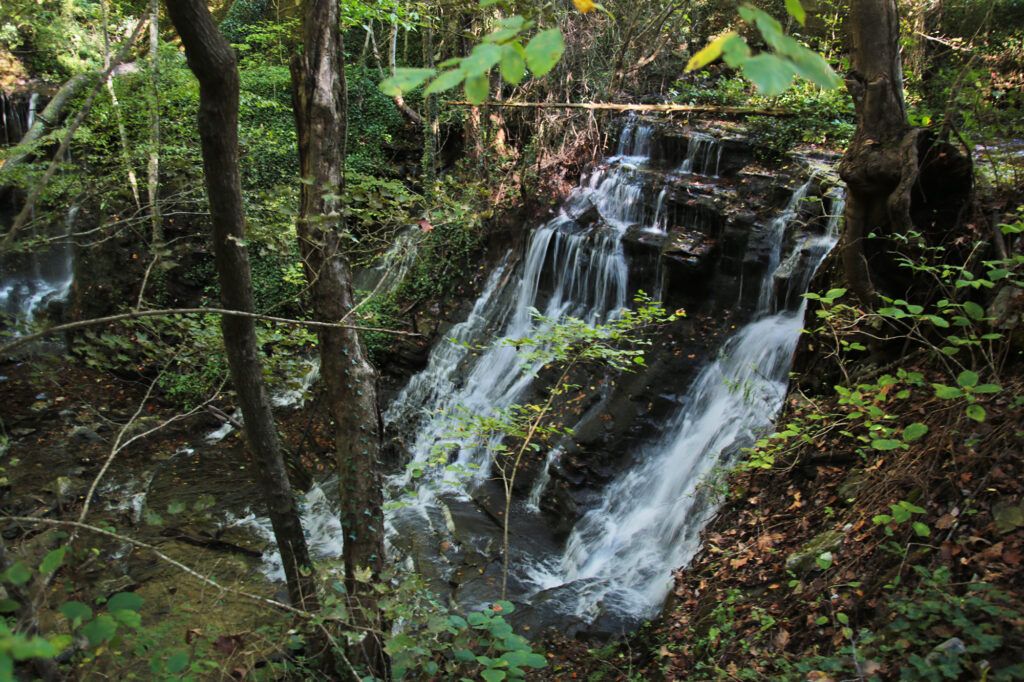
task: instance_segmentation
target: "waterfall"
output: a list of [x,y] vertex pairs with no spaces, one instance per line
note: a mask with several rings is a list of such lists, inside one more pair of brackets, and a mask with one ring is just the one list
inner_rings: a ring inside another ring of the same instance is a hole
[[[725,343],[717,359],[705,367],[694,382],[661,439],[639,453],[637,465],[607,486],[601,503],[582,517],[570,535],[562,557],[553,564],[532,566],[532,577],[539,590],[557,588],[567,591],[559,597],[560,608],[589,620],[605,610],[623,618],[641,619],[653,615],[671,587],[671,572],[688,561],[698,547],[700,532],[715,510],[713,495],[703,483],[715,468],[727,464],[740,447],[748,446],[769,428],[784,399],[791,360],[803,325],[804,305],[776,312],[773,281],[787,225],[795,217],[800,200],[806,195],[809,182],[796,190],[785,210],[771,226],[774,263],[761,281],[762,295],[755,318]],[[834,244],[843,200],[835,198],[825,235],[801,235],[794,251],[812,254],[799,278],[804,287]]]
[[64,236],[56,238],[48,245],[24,254],[5,255],[0,261],[0,315],[8,315],[17,324],[31,325],[37,314],[51,302],[64,300],[70,292],[73,281],[73,250],[70,239],[79,210],[77,206],[71,206],[66,214],[64,226]]
[[[515,403],[530,387],[540,364],[526,365],[514,348],[502,341],[532,336],[541,331],[536,313],[551,321],[573,316],[592,324],[603,322],[627,304],[628,269],[621,239],[628,227],[643,223],[644,176],[638,168],[649,162],[652,127],[631,120],[623,130],[615,155],[571,193],[559,215],[533,232],[517,277],[506,284],[507,292],[498,292],[503,267],[493,274],[467,320],[453,329],[453,343],[442,343],[432,351],[427,368],[414,377],[385,414],[385,423],[395,427],[411,421],[417,425],[408,443],[414,465],[423,465],[445,451],[462,472],[473,471],[471,485],[488,477],[493,449],[500,437],[488,444],[473,443],[456,435],[459,409],[478,415],[492,414]],[[470,344],[481,342],[485,327],[497,324],[501,330],[483,351],[473,351]],[[592,208],[601,216],[597,225],[584,229],[575,221]],[[393,482],[406,486],[411,480],[406,473]],[[443,483],[460,488],[463,483],[449,478]]]
[[686,157],[677,171],[684,174],[699,173],[718,178],[723,147],[718,139],[706,133],[692,132],[688,141]]

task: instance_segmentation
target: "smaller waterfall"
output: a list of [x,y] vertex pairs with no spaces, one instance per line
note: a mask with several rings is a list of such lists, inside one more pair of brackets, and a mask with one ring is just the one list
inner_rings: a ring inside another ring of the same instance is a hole
[[[316,483],[299,499],[299,510],[302,517],[303,529],[311,555],[319,559],[327,558],[333,559],[342,555],[344,534],[338,513],[327,493],[327,488],[337,484],[334,480],[322,483]],[[227,527],[241,527],[251,529],[259,537],[267,541],[269,545],[262,558],[261,572],[270,580],[283,582],[285,578],[282,560],[277,545],[270,519],[251,512],[240,518],[227,518]]]
[[555,447],[550,450],[545,460],[543,467],[537,477],[526,500],[526,508],[530,511],[536,513],[540,511],[540,504],[541,498],[551,479],[551,475],[550,470],[552,465],[558,462],[562,454],[562,449]]
[[[699,533],[715,509],[714,497],[702,483],[715,467],[726,464],[738,449],[753,442],[772,422],[785,397],[791,360],[802,330],[804,307],[776,312],[773,283],[787,226],[792,222],[811,181],[797,188],[783,212],[769,227],[773,262],[761,281],[762,294],[755,319],[725,343],[718,358],[701,371],[661,440],[641,451],[636,465],[606,488],[602,503],[577,522],[557,565],[536,565],[529,570],[539,590],[561,587],[568,590],[558,598],[566,611],[590,620],[603,610],[629,618],[641,619],[653,614],[671,586],[671,572],[690,558],[699,545]],[[805,260],[799,281],[804,287],[835,242],[842,201],[838,196],[832,201],[831,220],[824,236],[800,233],[802,242],[793,249],[814,256]]]
[[50,244],[29,253],[7,255],[0,259],[0,314],[7,314],[16,324],[31,325],[40,311],[52,302],[64,300],[70,292],[74,278],[73,249],[70,240],[79,210],[77,206],[72,206],[66,213],[63,236],[53,239]]
[[718,177],[723,148],[720,141],[711,135],[698,132],[692,132],[688,142],[686,157],[680,166],[677,172],[684,174],[699,173],[713,177]]

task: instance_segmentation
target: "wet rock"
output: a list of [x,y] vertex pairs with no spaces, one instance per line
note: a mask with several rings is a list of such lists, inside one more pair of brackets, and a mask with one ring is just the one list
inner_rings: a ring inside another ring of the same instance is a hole
[[967,648],[965,643],[959,638],[953,637],[934,647],[930,653],[926,656],[925,662],[933,666],[938,666],[945,662],[959,657],[967,652]]
[[798,573],[806,573],[817,568],[816,561],[821,554],[835,551],[841,546],[844,536],[839,530],[827,530],[817,535],[800,548],[788,556],[786,560],[786,569]]
[[87,442],[102,442],[103,440],[101,436],[97,433],[95,429],[88,426],[81,425],[73,428],[68,436],[74,441]]

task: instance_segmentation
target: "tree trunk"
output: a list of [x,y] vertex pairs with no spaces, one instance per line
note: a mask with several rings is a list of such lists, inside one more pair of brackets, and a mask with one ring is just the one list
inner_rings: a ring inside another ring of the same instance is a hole
[[[306,0],[303,23],[303,52],[292,59],[293,90],[302,183],[298,227],[299,243],[311,292],[315,316],[320,321],[338,322],[345,319],[354,307],[350,267],[344,248],[345,228],[340,199],[344,192],[344,166],[347,134],[346,93],[342,43],[337,3],[330,0]],[[349,597],[360,604],[353,612],[367,627],[376,621],[374,592],[356,577],[368,569],[372,577],[378,575],[383,565],[383,505],[378,463],[381,443],[381,427],[376,396],[376,375],[365,354],[356,330],[321,328],[318,332],[321,369],[329,412],[334,422],[344,545],[345,582]],[[381,644],[372,634],[362,642],[361,660],[379,675],[387,669]]]
[[[185,47],[188,64],[200,83],[200,105],[198,119],[206,185],[213,228],[213,243],[223,308],[247,312],[254,311],[249,260],[244,244],[245,224],[238,158],[238,134],[239,79],[234,53],[215,25],[204,0],[167,0],[168,13]],[[253,318],[222,315],[221,322],[232,381],[242,410],[245,433],[256,467],[286,575],[290,600],[297,607],[310,611],[319,609],[308,551],[281,451],[268,395],[264,384]]]
[[[114,85],[112,76],[108,75],[105,84],[109,94],[119,134],[122,160],[132,195],[137,209],[141,209],[137,180],[130,156],[128,138],[124,121]],[[110,62],[110,53],[108,19],[108,8],[106,0],[101,0],[101,7],[103,42],[103,64],[104,70],[109,72]]]
[[163,231],[158,192],[159,187],[160,129],[159,94],[159,0],[150,0],[149,54],[150,58],[150,145],[147,175],[147,184],[151,231],[151,247],[158,259],[163,248]]
[[907,119],[903,94],[902,69],[899,42],[899,17],[895,0],[852,0],[849,21],[852,40],[851,69],[846,82],[856,107],[857,129],[838,170],[848,187],[844,233],[841,255],[848,285],[864,306],[874,306],[879,288],[888,293],[903,295],[912,284],[890,255],[894,245],[886,238],[913,228],[948,233],[955,227],[959,210],[969,196],[971,185],[970,160],[948,144],[937,143],[921,129],[911,127]]

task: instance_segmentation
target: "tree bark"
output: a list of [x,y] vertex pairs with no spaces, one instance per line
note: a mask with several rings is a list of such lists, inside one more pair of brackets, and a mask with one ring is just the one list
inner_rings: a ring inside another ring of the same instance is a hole
[[[909,283],[892,258],[887,237],[916,228],[950,232],[955,227],[957,208],[970,194],[970,161],[951,146],[937,143],[923,130],[910,126],[906,116],[899,37],[899,16],[895,0],[852,0],[849,21],[852,41],[851,70],[845,81],[855,104],[857,123],[855,134],[839,166],[839,173],[848,189],[841,255],[847,282],[861,303],[870,307],[876,303],[878,287],[890,293],[905,294]],[[941,193],[919,191],[923,183],[931,183],[941,176],[946,188]]]
[[157,259],[160,257],[164,240],[161,213],[159,203],[159,167],[161,136],[160,131],[159,92],[159,0],[150,0],[149,54],[150,58],[150,146],[147,173],[147,190],[151,227],[151,248]]
[[[168,13],[185,47],[188,64],[200,84],[200,103],[198,121],[207,191],[213,228],[213,243],[223,308],[251,313],[254,309],[249,260],[244,244],[245,224],[238,158],[238,133],[239,80],[234,53],[215,25],[204,0],[167,0]],[[248,317],[223,315],[221,321],[231,377],[244,417],[245,433],[256,467],[286,575],[290,600],[295,607],[311,612],[319,609],[308,551],[284,462],[258,355],[254,320]]]
[[[292,59],[293,90],[302,183],[297,231],[306,275],[310,285],[315,318],[321,321],[340,322],[348,316],[354,305],[349,262],[343,245],[346,238],[342,204],[347,127],[346,88],[338,4],[330,0],[306,0],[303,21],[303,52]],[[321,327],[318,331],[321,368],[328,410],[334,422],[336,453],[340,490],[340,513],[344,536],[343,556],[346,588],[355,605],[353,612],[367,626],[376,620],[374,593],[358,576],[361,570],[377,576],[383,565],[383,507],[379,465],[381,426],[376,396],[376,375],[366,356],[356,330]],[[377,675],[387,671],[382,647],[374,635],[367,636],[357,654]]]

